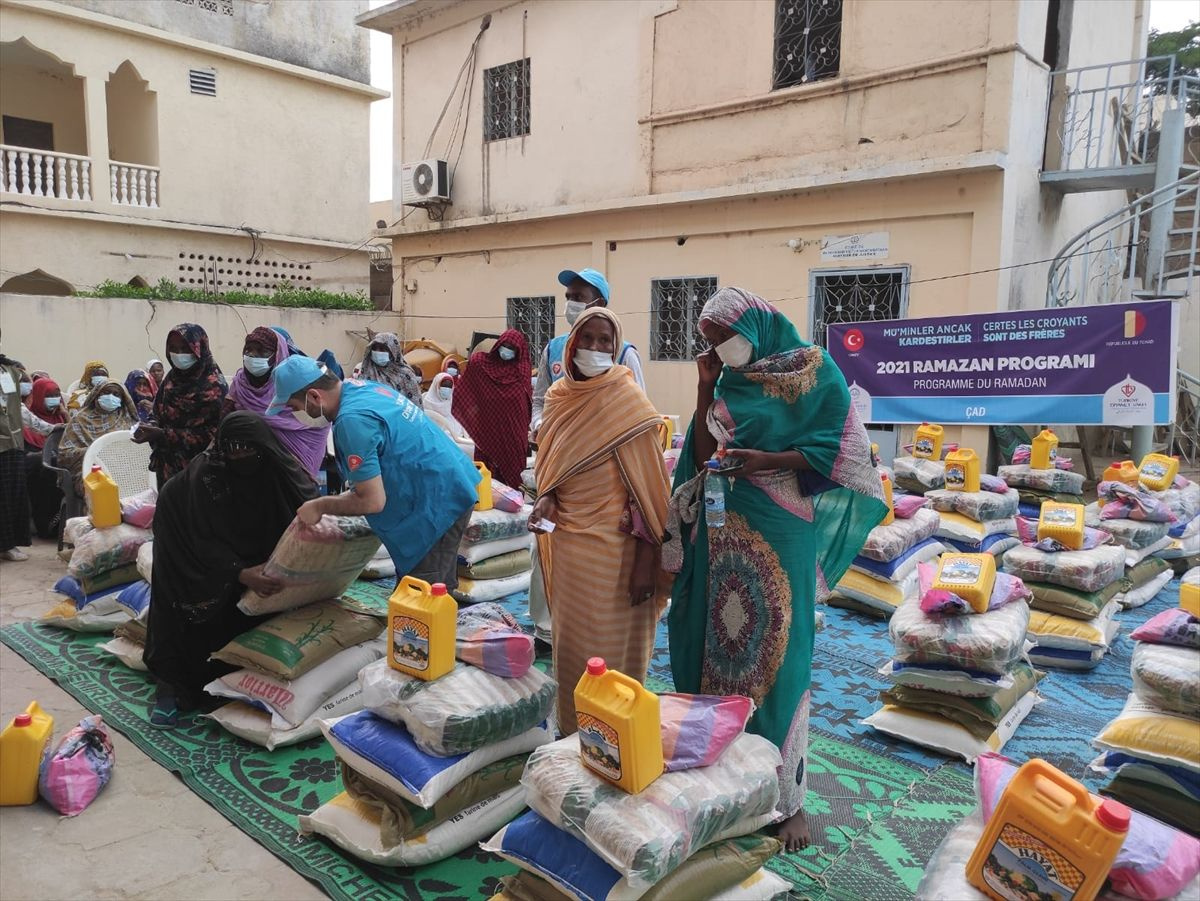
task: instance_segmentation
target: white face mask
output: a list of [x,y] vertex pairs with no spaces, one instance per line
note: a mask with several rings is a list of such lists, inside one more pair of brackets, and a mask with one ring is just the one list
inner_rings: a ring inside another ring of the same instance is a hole
[[613,356],[610,354],[591,350],[579,349],[575,351],[574,360],[575,365],[582,375],[591,378],[602,374],[614,366]]
[[49,410],[54,410],[61,404],[61,397],[48,397],[44,399],[44,406]]
[[32,383],[28,382],[21,382],[19,386],[20,397],[28,397],[32,391]]
[[107,376],[97,375],[93,375],[90,380],[93,387],[98,387],[108,381]]
[[511,361],[515,359],[518,353],[513,349],[505,346],[506,347],[500,347],[498,352],[501,359],[505,361]]
[[568,324],[573,326],[577,319],[587,307],[586,303],[578,301],[567,301],[565,311],[565,317]]
[[319,416],[313,416],[307,412],[308,401],[306,397],[305,402],[305,409],[293,411],[294,417],[303,425],[310,428],[322,428],[326,427],[330,424],[327,418],[324,414],[323,405],[318,405],[321,412]]
[[100,395],[97,401],[98,406],[105,412],[114,412],[122,406],[122,399],[116,396],[110,394]]
[[736,334],[717,346],[715,350],[719,358],[727,365],[734,368],[744,367],[751,362],[753,354],[753,346],[749,340],[742,336]]
[[371,359],[374,364],[378,366],[385,366],[391,362],[391,356],[389,351],[372,350],[370,354]]
[[170,353],[169,356],[173,367],[181,371],[186,371],[194,366],[197,361],[196,355],[189,353]]
[[270,371],[271,367],[270,359],[261,357],[249,356],[243,356],[243,367],[249,374],[257,377],[261,377]]
[[447,386],[440,386],[438,391],[440,399],[443,401],[450,401],[452,398],[452,389]]

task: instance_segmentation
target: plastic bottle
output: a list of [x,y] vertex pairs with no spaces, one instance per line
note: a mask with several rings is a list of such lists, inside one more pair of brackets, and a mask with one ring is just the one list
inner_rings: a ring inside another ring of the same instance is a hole
[[893,487],[891,481],[886,473],[882,473],[881,477],[883,490],[884,500],[887,505],[887,511],[883,519],[881,520],[880,525],[890,525],[895,521],[893,491]]
[[946,455],[945,466],[945,486],[947,490],[960,490],[966,492],[980,492],[981,481],[980,474],[980,459],[972,448],[960,448]]
[[388,664],[394,669],[425,681],[432,681],[450,672],[455,665],[457,604],[442,583],[431,584],[406,575],[397,586],[389,600],[388,645]]
[[1131,459],[1113,463],[1105,469],[1101,481],[1116,481],[1134,487],[1138,485],[1140,480],[1138,468]]
[[964,553],[947,553],[940,556],[935,579],[931,587],[935,590],[943,590],[951,592],[969,603],[976,613],[982,613],[987,611],[995,581],[996,573],[995,557],[989,553],[970,554]]
[[1194,617],[1200,618],[1200,584],[1194,583],[1183,582],[1180,587],[1180,607],[1189,614]]
[[476,461],[475,465],[481,476],[481,480],[477,486],[477,500],[474,510],[479,511],[493,510],[492,476],[490,471],[484,463]]
[[1173,483],[1178,472],[1179,464],[1179,458],[1156,453],[1150,453],[1142,461],[1139,468],[1139,478],[1142,485],[1153,491],[1164,491],[1170,488]]
[[1082,548],[1085,534],[1084,525],[1084,506],[1077,504],[1044,501],[1041,507],[1037,532],[1038,540],[1051,538],[1071,550],[1078,550]]
[[86,501],[92,523],[95,528],[102,528],[120,525],[122,521],[119,493],[119,489],[116,483],[99,465],[95,465],[83,480]]
[[16,716],[0,733],[0,806],[30,805],[36,801],[38,794],[38,780],[40,764],[53,731],[53,718],[34,701],[29,704],[25,712]]
[[1031,469],[1044,470],[1054,468],[1057,457],[1057,451],[1059,440],[1055,433],[1049,429],[1044,429],[1032,440],[1030,464]]
[[659,700],[658,696],[627,675],[607,668],[604,659],[595,656],[588,661],[587,668],[574,690],[574,697],[582,763],[595,773],[630,794],[638,794],[659,777],[664,769]]
[[1004,791],[966,868],[967,880],[994,899],[1053,897],[1068,901],[1091,901],[1097,896],[1128,833],[1131,811],[1115,800],[1094,798],[1082,784],[1039,758],[1023,763]]
[[708,471],[705,481],[705,491],[704,498],[706,523],[709,528],[722,528],[725,524],[725,504],[724,485],[718,472],[720,464],[717,460],[709,460],[706,465]]
[[944,430],[942,426],[923,422],[916,430],[913,447],[912,456],[921,459],[940,460],[944,436]]

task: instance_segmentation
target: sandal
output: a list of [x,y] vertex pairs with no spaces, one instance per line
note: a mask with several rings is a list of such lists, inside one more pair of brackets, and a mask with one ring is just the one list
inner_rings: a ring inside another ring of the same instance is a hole
[[177,725],[179,714],[175,699],[170,696],[156,698],[150,717],[150,726],[157,729],[172,729]]

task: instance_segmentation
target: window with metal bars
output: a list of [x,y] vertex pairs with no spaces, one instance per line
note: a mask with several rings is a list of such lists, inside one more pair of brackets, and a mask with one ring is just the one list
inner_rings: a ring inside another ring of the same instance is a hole
[[888,268],[820,270],[811,273],[812,327],[813,342],[826,347],[827,327],[831,324],[899,319],[907,316],[909,266]]
[[698,328],[700,313],[704,304],[718,289],[718,278],[714,276],[655,279],[651,281],[651,359],[655,361],[689,361],[709,346]]
[[545,347],[554,336],[555,302],[554,296],[527,296],[507,298],[507,327],[521,332],[528,341],[533,364],[536,366]]
[[776,0],[773,89],[780,89],[838,76],[840,63],[840,40],[843,0]]
[[484,141],[509,139],[530,133],[530,59],[525,59],[487,69],[483,72],[484,86]]

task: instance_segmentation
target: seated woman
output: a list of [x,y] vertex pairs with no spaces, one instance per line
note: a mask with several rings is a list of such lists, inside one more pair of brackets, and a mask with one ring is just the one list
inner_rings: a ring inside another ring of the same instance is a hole
[[31,422],[24,427],[23,434],[26,446],[26,477],[34,527],[39,537],[48,538],[56,534],[62,498],[55,473],[43,466],[43,450],[49,430],[68,421],[63,408],[61,392],[57,383],[48,378],[38,378],[33,384],[28,406]]
[[82,462],[88,448],[99,438],[112,432],[132,429],[138,422],[137,413],[132,400],[121,383],[108,378],[92,390],[80,409],[70,416],[58,449],[57,462],[59,466],[71,471],[77,495],[83,496],[82,475]]
[[[260,327],[253,330],[246,338],[243,349],[243,367],[238,370],[231,383],[222,408],[222,418],[236,411],[242,410],[265,416],[273,396],[272,375],[275,368],[291,355],[286,339],[272,328]],[[286,450],[292,454],[315,480],[325,458],[330,427],[313,428],[303,424],[292,415],[290,410],[273,416],[266,416],[266,422]]]
[[81,408],[84,402],[95,388],[104,382],[109,378],[109,370],[103,361],[94,360],[86,363],[81,377],[70,385],[67,390],[67,412],[73,412]]
[[475,445],[470,436],[453,415],[452,408],[455,378],[446,372],[440,372],[434,378],[429,389],[425,394],[423,400],[423,408],[425,413],[438,427],[442,429],[469,458],[474,459]]
[[374,335],[360,364],[358,378],[382,384],[392,388],[418,406],[422,407],[422,399],[420,381],[414,371],[404,359],[400,342],[397,334],[384,332]]
[[128,373],[125,382],[126,389],[134,402],[140,422],[148,422],[152,419],[154,398],[157,392],[157,385],[147,371],[135,368]]
[[159,493],[154,520],[153,594],[144,659],[158,686],[150,723],[157,728],[174,727],[179,711],[195,707],[202,699],[203,686],[231,669],[208,660],[209,655],[260,620],[241,613],[236,606],[246,587],[268,597],[283,586],[263,574],[261,569],[302,503],[316,496],[316,485],[292,455],[285,450],[262,417],[239,410],[221,421],[213,447],[194,458],[180,476],[167,482]]
[[526,468],[528,440],[532,410],[532,388],[530,355],[527,341],[519,331],[510,328],[499,337],[489,352],[476,351],[457,380],[454,394],[453,413],[476,443],[476,458],[488,467],[496,479],[509,486],[520,487],[521,472]]
[[543,519],[557,524],[554,533],[537,535],[546,592],[554,623],[552,644],[554,668],[563,690],[558,693],[558,726],[563,735],[577,730],[572,692],[592,656],[604,657],[609,667],[643,682],[654,646],[655,627],[666,601],[669,583],[660,572],[661,540],[665,530],[669,488],[659,437],[661,419],[626,367],[614,364],[614,354],[623,346],[620,323],[610,310],[600,307],[587,310],[575,322],[565,348],[566,374],[547,392],[536,467],[539,495],[529,526],[535,533]]
[[146,371],[153,381],[157,392],[157,387],[162,385],[165,374],[164,366],[161,360],[156,358],[149,360],[146,366]]

